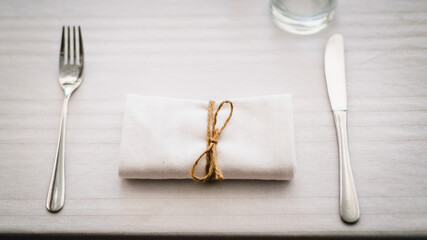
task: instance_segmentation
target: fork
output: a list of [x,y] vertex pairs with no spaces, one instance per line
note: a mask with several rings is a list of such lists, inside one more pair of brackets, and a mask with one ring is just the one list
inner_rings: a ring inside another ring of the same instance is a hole
[[[80,26],[78,26],[78,50],[79,54],[77,59],[76,38],[76,29],[73,25],[73,56],[71,56],[71,47],[70,40],[71,42],[70,27],[62,26],[62,33],[59,62],[59,83],[63,90],[65,96],[63,101],[63,105],[60,124],[59,137],[57,147],[55,160],[47,198],[46,207],[48,211],[53,213],[59,211],[63,208],[65,199],[65,132],[68,104],[69,100],[73,92],[80,86],[83,77],[84,55],[82,38]],[[67,28],[67,38],[65,38],[66,30]]]

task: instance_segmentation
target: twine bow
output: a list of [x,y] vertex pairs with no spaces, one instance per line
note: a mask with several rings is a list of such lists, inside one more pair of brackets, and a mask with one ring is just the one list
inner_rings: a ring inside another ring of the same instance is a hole
[[[201,182],[205,182],[218,180],[222,180],[223,176],[221,171],[217,165],[216,158],[217,153],[216,148],[218,143],[218,139],[221,133],[228,123],[232,116],[233,110],[233,105],[231,101],[227,100],[221,102],[213,115],[215,101],[210,101],[208,107],[207,142],[207,146],[206,150],[202,153],[194,163],[191,170],[191,175],[194,180]],[[228,117],[221,128],[219,129],[216,128],[217,118],[218,113],[222,107],[226,103],[230,104],[230,113]],[[200,160],[206,154],[206,168],[205,166],[206,174],[204,177],[198,177],[195,173],[195,169]]]

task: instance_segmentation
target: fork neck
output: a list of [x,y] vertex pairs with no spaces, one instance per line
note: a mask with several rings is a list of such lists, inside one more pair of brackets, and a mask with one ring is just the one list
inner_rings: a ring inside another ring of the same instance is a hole
[[75,89],[76,88],[70,87],[64,87],[64,92],[65,96],[67,99],[68,100]]

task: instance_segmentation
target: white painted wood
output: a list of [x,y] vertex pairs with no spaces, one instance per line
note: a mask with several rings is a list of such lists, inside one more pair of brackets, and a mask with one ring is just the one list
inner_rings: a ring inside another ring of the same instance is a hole
[[[324,32],[310,36],[295,36],[282,31],[272,24],[268,10],[268,1],[224,0],[147,1],[127,0],[86,1],[82,0],[43,1],[3,0],[0,6],[0,233],[65,233],[219,235],[299,235],[314,236],[427,235],[427,26],[427,1],[339,1],[336,20]],[[120,180],[117,174],[118,157],[124,101],[127,93],[201,99],[251,96],[284,93],[292,93],[294,97],[297,168],[295,179],[289,182],[254,181],[225,181],[219,184],[203,185],[188,181],[152,181]],[[361,221],[351,226],[343,224],[339,218],[338,199],[338,157],[333,120],[328,101],[323,69],[323,52],[328,37],[338,31],[345,37],[349,113],[348,117],[350,148],[356,185],[360,199]],[[70,101],[67,138],[66,173],[67,187],[65,208],[53,216],[44,207],[56,146],[62,97],[57,81],[60,28],[63,24],[78,24],[82,26],[86,55],[86,74],[83,84]]]

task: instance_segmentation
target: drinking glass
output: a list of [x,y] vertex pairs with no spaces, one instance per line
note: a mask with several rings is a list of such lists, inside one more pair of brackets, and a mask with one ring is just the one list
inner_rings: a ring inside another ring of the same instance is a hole
[[335,10],[337,2],[336,0],[270,0],[270,8],[273,20],[276,25],[285,30],[294,33],[307,35],[316,33],[325,28],[335,15]]

